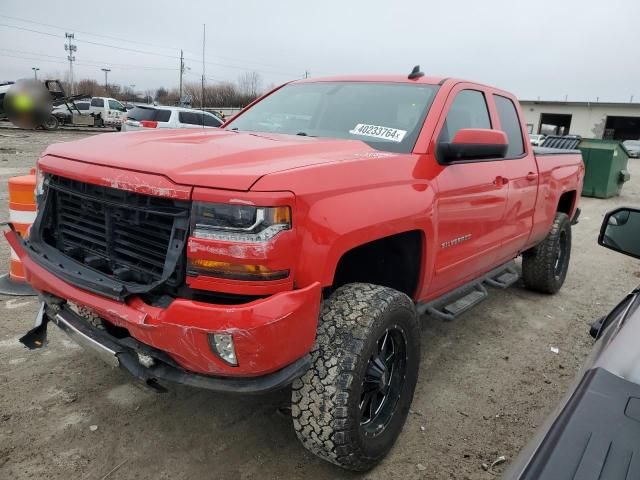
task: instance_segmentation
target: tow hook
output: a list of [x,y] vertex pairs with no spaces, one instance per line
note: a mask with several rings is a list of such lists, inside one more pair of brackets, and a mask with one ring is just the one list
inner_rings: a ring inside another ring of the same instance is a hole
[[47,309],[54,314],[59,312],[64,300],[47,294],[40,295],[41,304],[35,319],[34,327],[19,339],[19,342],[31,350],[43,348],[47,345],[47,328],[49,321]]
[[35,326],[19,339],[20,344],[21,343],[31,350],[42,348],[46,346],[47,342],[47,327],[49,319],[45,312],[45,302],[42,302],[36,316]]

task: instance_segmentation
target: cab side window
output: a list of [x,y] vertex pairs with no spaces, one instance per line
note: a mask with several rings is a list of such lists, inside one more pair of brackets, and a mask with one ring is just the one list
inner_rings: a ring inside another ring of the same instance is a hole
[[122,111],[126,111],[125,107],[119,102],[113,100],[109,100],[109,107],[111,110]]
[[490,129],[491,125],[490,116],[484,94],[476,90],[462,90],[456,96],[448,111],[446,119],[439,137],[439,142],[451,142],[458,130],[467,128]]
[[500,122],[501,129],[507,136],[509,144],[505,158],[515,158],[524,154],[524,142],[521,129],[520,122],[515,106],[511,100],[502,96],[494,95],[494,98]]
[[104,107],[104,100],[101,98],[93,98],[91,101],[91,106],[96,107],[100,107],[100,108]]

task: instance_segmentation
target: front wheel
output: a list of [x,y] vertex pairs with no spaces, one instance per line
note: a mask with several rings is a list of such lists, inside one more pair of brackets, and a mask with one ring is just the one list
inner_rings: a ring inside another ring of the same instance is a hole
[[525,286],[534,291],[553,294],[560,290],[566,278],[570,259],[571,247],[571,224],[568,216],[564,213],[557,213],[550,231],[546,238],[539,245],[523,253],[522,269]]
[[357,283],[342,286],[324,303],[319,322],[316,343],[312,352],[312,365],[305,375],[293,383],[292,390],[292,413],[295,432],[305,448],[322,458],[350,470],[365,471],[376,465],[392,447],[404,424],[412,401],[417,379],[420,357],[420,331],[418,319],[413,302],[405,294],[389,288],[368,284]]

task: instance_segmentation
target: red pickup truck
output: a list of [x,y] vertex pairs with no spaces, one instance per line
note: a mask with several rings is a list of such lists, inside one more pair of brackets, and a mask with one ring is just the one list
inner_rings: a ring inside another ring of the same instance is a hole
[[450,320],[487,296],[487,285],[507,287],[521,275],[513,260],[522,254],[522,278],[527,287],[552,294],[562,286],[569,263],[572,222],[576,222],[584,169],[579,152],[530,148],[519,104],[512,94],[484,85],[454,79],[425,77],[417,68],[408,76],[354,76],[292,82],[271,91],[217,130],[170,130],[107,134],[50,146],[38,161],[38,216],[27,240],[10,231],[6,237],[24,265],[27,278],[44,300],[36,328],[23,338],[26,345],[44,344],[47,322],[52,321],[84,345],[158,390],[168,381],[219,391],[255,393],[291,385],[294,429],[306,449],[347,469],[366,470],[384,457],[401,431],[412,401],[420,360],[420,313]]

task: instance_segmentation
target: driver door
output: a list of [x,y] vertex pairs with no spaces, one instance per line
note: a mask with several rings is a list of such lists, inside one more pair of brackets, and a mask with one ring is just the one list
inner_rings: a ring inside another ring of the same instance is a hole
[[[463,162],[443,165],[436,179],[438,190],[436,200],[435,245],[435,265],[430,292],[435,294],[450,290],[486,272],[495,266],[504,233],[504,221],[509,189],[502,159],[478,160],[471,159]],[[474,85],[466,89],[463,83],[451,92],[445,107],[446,114],[436,129],[436,142],[451,141],[459,129],[466,128],[492,129],[493,123],[485,92]]]

